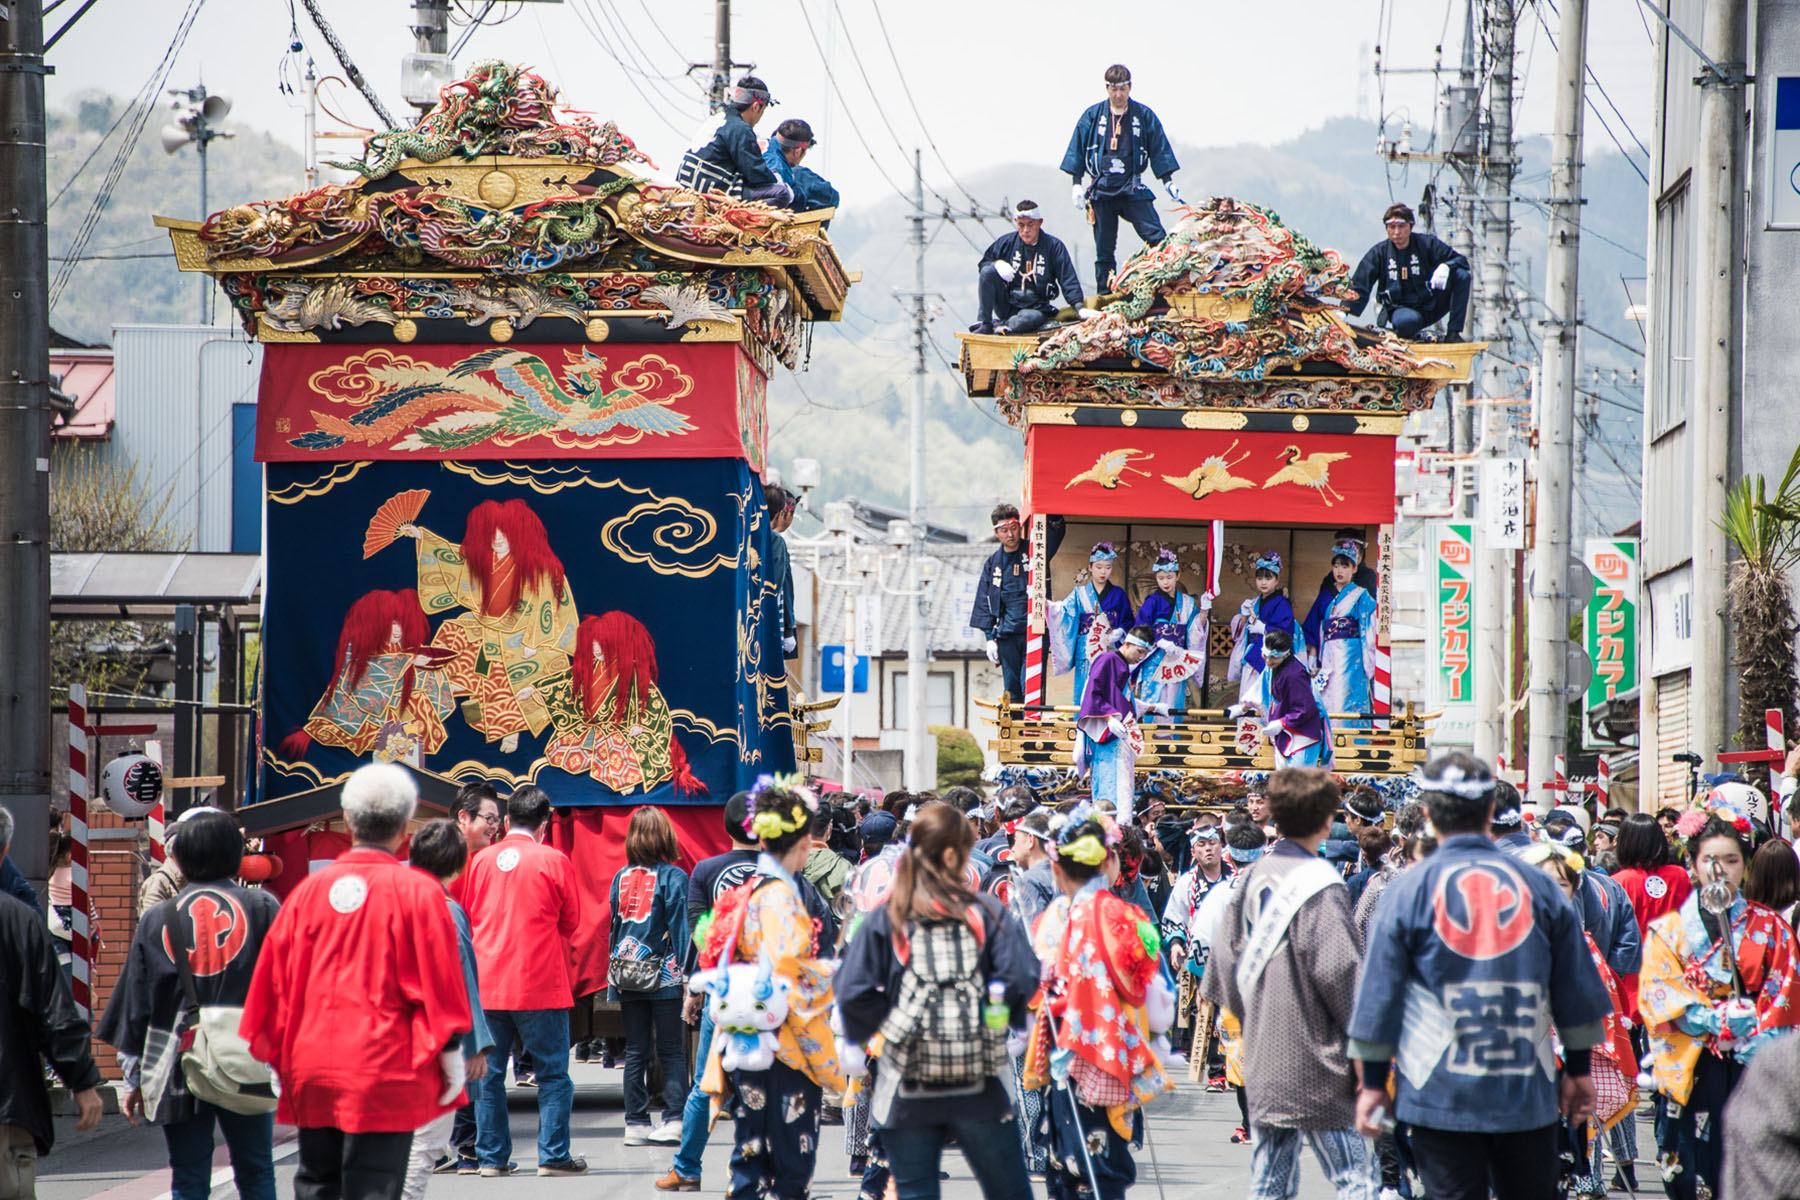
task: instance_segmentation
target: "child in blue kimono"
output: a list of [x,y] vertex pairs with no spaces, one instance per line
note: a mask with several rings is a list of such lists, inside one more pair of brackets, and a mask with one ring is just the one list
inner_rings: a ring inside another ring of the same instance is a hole
[[1089,580],[1075,588],[1066,599],[1049,603],[1052,667],[1057,675],[1074,669],[1073,700],[1078,707],[1082,702],[1093,661],[1102,652],[1116,647],[1134,623],[1131,605],[1123,589],[1110,583],[1117,553],[1112,543],[1103,541],[1096,544],[1090,553]]
[[1282,591],[1280,581],[1283,561],[1278,551],[1268,550],[1257,556],[1254,565],[1254,582],[1257,594],[1244,601],[1232,622],[1234,645],[1227,676],[1227,681],[1238,680],[1240,684],[1238,703],[1264,715],[1268,712],[1264,673],[1264,635],[1278,629],[1297,639],[1300,631],[1291,603]]
[[[1304,622],[1303,630],[1307,645],[1317,648],[1318,660],[1315,683],[1328,714],[1368,713],[1372,706],[1371,682],[1375,663],[1374,625],[1377,612],[1375,597],[1354,581],[1361,555],[1361,544],[1353,539],[1340,539],[1332,545],[1331,578],[1321,589]],[[1343,720],[1340,727],[1367,728],[1367,720]]]
[[1166,681],[1157,679],[1157,670],[1166,655],[1159,644],[1166,641],[1183,650],[1204,654],[1206,631],[1205,610],[1193,596],[1179,589],[1180,564],[1173,551],[1162,548],[1151,566],[1157,587],[1140,605],[1135,624],[1153,627],[1152,650],[1132,679],[1132,693],[1143,708],[1158,706],[1157,712],[1175,721],[1174,713],[1185,713],[1187,687],[1185,679]]

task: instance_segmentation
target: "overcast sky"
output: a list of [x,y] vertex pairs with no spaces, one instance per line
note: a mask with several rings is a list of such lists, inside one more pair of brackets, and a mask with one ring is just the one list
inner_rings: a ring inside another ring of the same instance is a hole
[[[774,116],[808,118],[822,140],[814,161],[849,197],[891,195],[887,179],[904,186],[921,129],[900,83],[902,74],[943,162],[926,147],[927,181],[947,190],[946,169],[966,177],[995,162],[1059,161],[1075,114],[1102,95],[1101,72],[1113,60],[1132,67],[1136,98],[1156,108],[1176,141],[1198,145],[1280,142],[1331,116],[1357,114],[1379,114],[1414,115],[1416,144],[1427,138],[1434,87],[1430,75],[1388,76],[1384,96],[1369,67],[1377,43],[1390,68],[1430,68],[1439,40],[1453,69],[1462,39],[1463,0],[1263,0],[1250,6],[1207,0],[1082,4],[1058,0],[891,0],[880,7],[900,66],[897,72],[870,0],[740,0],[735,9],[734,57],[753,62],[783,103]],[[507,23],[480,27],[457,59],[463,66],[492,55],[530,64],[563,88],[566,104],[618,122],[659,165],[671,170],[706,109],[697,85],[682,75],[688,62],[711,58],[712,0],[566,0],[495,5]],[[304,135],[300,101],[279,91],[279,80],[296,75],[289,54],[290,4],[284,0],[208,0],[169,77],[169,87],[201,81],[233,98],[233,118],[299,146]],[[57,71],[47,82],[52,106],[87,88],[132,95],[156,67],[189,0],[101,0],[49,56]],[[1591,0],[1590,65],[1638,137],[1650,141],[1652,48],[1638,0]],[[401,112],[398,59],[413,46],[407,0],[321,0],[353,59],[397,115]],[[1535,14],[1549,2],[1520,3],[1521,132],[1548,131],[1555,55]],[[296,0],[300,36],[322,75],[340,73],[329,49]],[[369,108],[352,90],[334,88],[326,103],[353,122],[374,124]],[[1589,155],[1613,152],[1604,132],[1589,119]],[[349,142],[321,142],[323,157],[344,156]],[[1205,194],[1205,180],[1185,178],[1188,195]],[[73,165],[51,163],[52,189]]]

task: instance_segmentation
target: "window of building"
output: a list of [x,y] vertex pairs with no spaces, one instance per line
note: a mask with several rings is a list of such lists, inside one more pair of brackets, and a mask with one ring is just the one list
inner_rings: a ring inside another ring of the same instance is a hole
[[1685,422],[1693,397],[1692,232],[1689,210],[1688,183],[1685,179],[1658,204],[1656,227],[1656,294],[1652,297],[1654,329],[1650,345],[1663,348],[1651,372],[1650,436],[1654,440]]
[[[929,672],[927,680],[926,712],[928,725],[954,725],[954,675],[948,672]],[[907,727],[907,672],[897,672],[890,676],[892,680],[888,728],[904,731]]]

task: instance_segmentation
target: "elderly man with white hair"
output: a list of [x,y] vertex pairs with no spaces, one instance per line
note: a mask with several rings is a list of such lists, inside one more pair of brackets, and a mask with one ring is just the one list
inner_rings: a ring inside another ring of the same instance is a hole
[[281,1082],[278,1121],[299,1127],[299,1168],[295,1183],[296,1200],[395,1200],[401,1195],[414,1131],[462,1104],[465,1069],[460,1036],[472,1027],[455,930],[439,884],[395,858],[417,803],[412,777],[396,764],[372,764],[355,771],[343,786],[342,809],[355,845],[328,867],[308,874],[286,902],[270,931],[251,984],[240,1029],[256,1058],[270,1064]]

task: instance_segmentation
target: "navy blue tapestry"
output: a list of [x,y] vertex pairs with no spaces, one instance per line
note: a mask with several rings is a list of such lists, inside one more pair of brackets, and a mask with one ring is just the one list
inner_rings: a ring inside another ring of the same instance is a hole
[[795,769],[774,582],[764,578],[769,529],[759,483],[742,459],[611,459],[552,462],[268,464],[266,603],[263,628],[263,798],[274,799],[329,783],[370,759],[401,761],[462,781],[489,779],[502,791],[535,782],[560,806],[655,803],[719,803],[763,773]]

